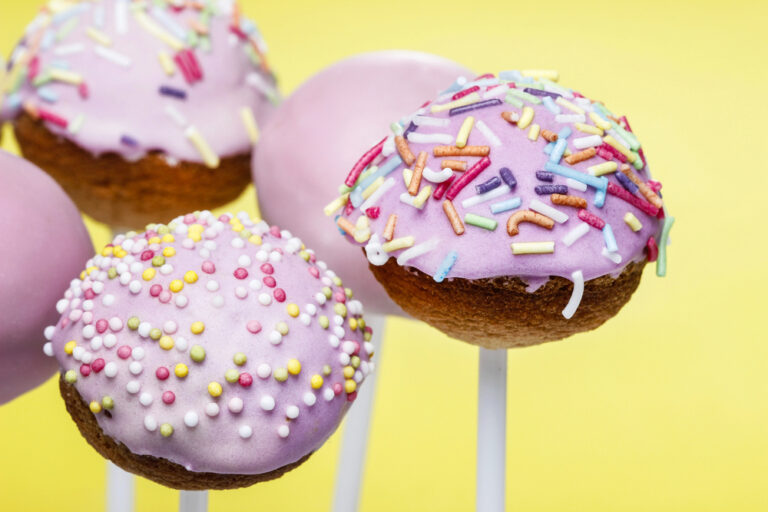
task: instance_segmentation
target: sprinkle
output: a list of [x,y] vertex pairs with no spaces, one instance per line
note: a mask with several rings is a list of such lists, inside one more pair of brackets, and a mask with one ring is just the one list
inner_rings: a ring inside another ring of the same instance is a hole
[[548,161],[545,165],[545,169],[558,175],[578,181],[597,189],[601,189],[605,190],[607,186],[607,179],[603,177],[594,177],[560,165],[549,162]]
[[606,223],[602,230],[603,235],[605,243],[605,247],[608,252],[614,253],[618,252],[617,243],[610,224]]
[[220,164],[220,159],[218,155],[213,152],[208,144],[199,132],[194,126],[190,125],[185,131],[185,135],[189,141],[190,140],[200,153],[206,165],[210,168],[218,168]]
[[477,185],[475,187],[478,194],[483,194],[492,190],[502,185],[501,178],[494,176],[485,182]]
[[463,148],[458,148],[454,146],[435,146],[433,149],[433,155],[436,157],[459,156],[487,157],[490,152],[490,146],[466,146]]
[[584,133],[587,133],[595,135],[603,136],[604,134],[603,130],[598,127],[590,125],[583,123],[575,123],[574,126],[576,129]]
[[663,205],[661,198],[645,183],[626,165],[622,165],[621,172],[623,174],[637,186],[641,194],[655,207],[660,209]]
[[517,183],[515,178],[510,169],[502,167],[499,172],[502,179],[510,188],[512,190],[515,188]]
[[627,212],[624,217],[624,221],[630,228],[634,232],[640,231],[643,227],[641,223],[633,213]]
[[586,184],[579,181],[574,180],[570,178],[566,178],[566,184],[569,188],[584,192],[588,189]]
[[607,130],[611,128],[611,124],[603,118],[598,114],[594,112],[589,112],[589,116],[596,125],[603,130]]
[[440,183],[436,188],[433,197],[436,200],[441,200],[447,190],[452,184],[456,176],[452,175],[447,181]]
[[568,188],[564,185],[537,185],[534,189],[536,194],[540,195],[561,194],[568,194]]
[[514,96],[533,104],[541,104],[542,100],[538,97],[519,89],[509,89],[507,94],[510,96]]
[[532,95],[541,97],[543,100],[543,97],[557,98],[561,96],[559,93],[544,90],[532,87],[528,87],[524,89],[524,93],[525,92]]
[[634,163],[638,158],[637,154],[633,153],[616,140],[613,136],[608,135],[602,138],[602,142],[603,141],[620,153],[625,156],[630,163]]
[[260,136],[258,127],[253,111],[251,107],[245,106],[240,111],[242,121],[246,129],[246,131],[252,144],[257,144],[259,140]]
[[475,118],[471,116],[466,117],[459,130],[456,139],[455,143],[456,147],[462,148],[466,146],[467,140],[472,129],[474,125]]
[[585,110],[572,103],[566,99],[562,97],[558,97],[554,102],[578,114],[583,116],[585,114]]
[[419,153],[413,169],[413,174],[409,182],[408,189],[408,193],[414,197],[418,194],[426,161],[428,156],[426,152],[423,151]]
[[519,232],[519,224],[525,222],[532,223],[550,230],[554,227],[554,220],[546,216],[531,210],[522,210],[511,215],[507,222],[507,233],[511,236],[516,236]]
[[572,154],[566,157],[565,160],[569,165],[575,165],[575,164],[589,159],[595,156],[596,152],[595,147],[590,147],[583,150]]
[[343,231],[349,235],[354,237],[356,229],[355,225],[350,222],[347,218],[343,217],[339,217],[336,222],[338,227]]
[[568,248],[579,239],[585,235],[589,232],[589,225],[585,223],[580,223],[575,227],[568,232],[561,240]]
[[520,119],[517,123],[518,128],[523,129],[527,128],[532,121],[534,117],[534,110],[530,107],[525,106],[523,109],[522,116],[521,114]]
[[43,100],[49,103],[56,103],[58,100],[58,94],[54,90],[47,87],[38,87],[37,92],[38,96]]
[[532,124],[528,134],[528,139],[532,141],[536,141],[538,138],[540,130],[540,126],[537,124]]
[[382,250],[388,253],[392,252],[413,246],[415,241],[414,236],[408,236],[404,237],[398,238],[382,244]]
[[583,296],[584,288],[584,280],[582,270],[576,270],[571,275],[573,283],[573,288],[571,296],[568,303],[562,312],[563,316],[567,319],[572,318],[579,306]]
[[587,224],[597,229],[602,230],[606,224],[601,218],[584,209],[580,209],[578,213],[578,217]]
[[79,85],[83,83],[83,79],[82,75],[67,70],[54,68],[49,71],[49,75],[51,79],[62,82],[75,85]]
[[435,273],[433,278],[435,282],[441,283],[445,279],[455,263],[458,257],[458,253],[455,251],[450,251],[443,260]]
[[[184,43],[177,38],[167,32],[154,21],[147,16],[146,13],[139,11],[134,11],[134,16],[144,29],[173,48],[174,50],[179,51],[184,49]],[[118,2],[119,6],[123,2]]]
[[470,197],[462,201],[462,208],[468,208],[502,196],[510,192],[512,190],[506,185],[502,185],[487,192]]
[[[390,177],[386,179],[383,183],[373,189],[369,196],[359,206],[363,211],[375,205],[383,196],[387,192],[395,186],[395,179]],[[364,191],[363,195],[366,193]]]
[[636,196],[629,193],[628,191],[614,183],[608,183],[607,188],[607,192],[625,201],[639,209],[650,216],[654,216],[658,215],[660,209],[648,202]]
[[551,97],[544,97],[543,96],[542,101],[545,107],[553,114],[557,115],[561,114],[561,109],[556,105]]
[[62,128],[67,128],[69,124],[67,120],[57,114],[42,108],[38,108],[38,115],[41,120],[49,122]]
[[412,132],[407,135],[407,141],[419,144],[449,144],[454,141],[454,137],[446,133],[435,133],[427,134]]
[[126,68],[131,66],[132,62],[130,58],[113,50],[104,47],[98,46],[94,48],[94,52],[100,57],[105,59],[113,63]]
[[666,268],[667,264],[666,249],[670,231],[676,218],[667,216],[665,217],[662,229],[662,233],[660,237],[658,246],[659,250],[656,270],[657,276],[662,277],[666,276]]
[[498,136],[481,120],[477,120],[475,124],[476,127],[490,143],[493,147],[501,147],[502,143]]
[[458,92],[452,96],[451,100],[456,100],[461,98],[473,92],[476,92],[480,90],[480,87],[476,85],[473,86]]
[[552,203],[558,205],[569,206],[583,209],[587,207],[587,203],[586,199],[577,196],[558,194],[560,193],[553,193],[550,198]]
[[456,198],[460,191],[468,185],[472,181],[492,163],[488,157],[484,157],[477,162],[464,174],[451,185],[446,192],[446,198],[451,201]]
[[555,116],[555,121],[558,123],[566,123],[570,124],[574,123],[585,122],[586,120],[584,115],[576,114],[559,114]]
[[492,213],[495,214],[502,213],[514,209],[518,208],[521,204],[521,198],[515,197],[501,202],[492,204],[490,207]]
[[546,241],[544,242],[520,242],[511,244],[512,253],[515,255],[536,254],[543,254],[554,253],[554,241]]
[[415,161],[415,157],[410,149],[407,140],[401,135],[395,136],[395,145],[400,156],[403,162],[408,166],[412,166]]
[[520,116],[518,113],[509,111],[505,111],[501,113],[501,117],[510,124],[517,125],[520,120]]
[[163,69],[167,76],[172,76],[175,74],[176,68],[172,59],[169,54],[163,51],[158,51],[158,58]]
[[74,43],[70,44],[58,46],[54,48],[53,53],[57,56],[66,56],[81,53],[85,50],[85,45],[81,43]]
[[88,27],[86,30],[86,34],[92,39],[98,43],[104,46],[112,46],[112,41],[108,35],[103,32],[92,27]]
[[212,397],[217,397],[221,395],[223,391],[221,384],[217,382],[214,381],[209,383],[207,389],[209,393]]
[[161,86],[159,89],[159,93],[162,95],[168,96],[179,99],[186,99],[187,95],[186,91],[168,86]]
[[398,216],[395,214],[390,214],[384,229],[382,236],[385,240],[390,241],[393,239],[395,229],[397,222]]
[[414,116],[413,123],[417,126],[427,126],[446,127],[450,125],[450,119],[444,118],[438,118],[423,116]]
[[443,210],[449,221],[456,235],[461,235],[466,231],[460,217],[455,208],[451,200],[446,200],[442,202]]
[[449,116],[459,115],[471,111],[484,108],[503,104],[501,100],[497,98],[492,98],[494,99],[489,99],[450,109]]
[[539,171],[536,171],[535,175],[538,180],[546,182],[550,182],[550,183],[554,181],[554,174],[550,172],[544,171]]
[[618,168],[618,163],[611,161],[593,165],[588,167],[588,171],[591,175],[596,176],[601,176],[615,172]]
[[551,152],[549,157],[549,161],[556,164],[560,161],[564,153],[567,148],[567,139],[563,138],[559,138],[554,144],[555,144]]
[[481,98],[477,92],[473,92],[459,99],[445,104],[439,105],[431,105],[431,113],[437,113],[468,105],[481,100]]
[[658,247],[654,238],[650,236],[646,244],[646,249],[648,262],[656,262],[658,257]]
[[591,136],[577,138],[572,141],[573,146],[578,149],[583,149],[585,148],[598,146],[602,143],[602,139],[597,135],[593,135]]
[[491,231],[495,230],[499,223],[496,220],[478,215],[471,213],[466,213],[464,217],[464,222],[467,224],[482,228]]
[[436,249],[439,244],[439,239],[434,238],[416,245],[406,250],[399,255],[397,259],[397,263],[402,266],[404,266],[411,260]]
[[[442,160],[441,165],[441,169],[451,169],[455,171],[459,171],[461,172],[466,171],[467,167],[467,162],[458,160]],[[478,129],[479,127],[479,121],[478,123]]]
[[621,185],[628,191],[632,194],[636,194],[639,190],[638,186],[633,183],[624,173],[617,173],[615,176]]

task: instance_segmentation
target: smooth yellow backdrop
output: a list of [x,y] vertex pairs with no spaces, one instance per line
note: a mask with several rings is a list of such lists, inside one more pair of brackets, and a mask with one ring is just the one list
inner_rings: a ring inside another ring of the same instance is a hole
[[[286,94],[322,67],[353,53],[388,48],[418,49],[454,58],[479,72],[531,67],[560,69],[562,81],[602,100],[615,111],[626,112],[664,189],[668,210],[679,219],[673,231],[668,278],[657,279],[650,266],[632,302],[606,326],[567,341],[509,352],[508,509],[518,511],[768,511],[768,337],[765,333],[766,254],[767,182],[765,167],[767,1],[549,1],[544,2],[395,0],[389,1],[243,1],[245,12],[257,20],[271,48],[271,59]],[[388,323],[363,496],[362,511],[469,511],[474,507],[477,351],[419,323],[394,319]],[[50,382],[0,409],[0,510],[99,511],[104,501],[104,462],[80,437],[65,412],[54,382]],[[304,466],[275,482],[211,495],[211,511],[257,510],[320,511],[329,509],[339,440],[338,434]],[[13,1],[0,7],[0,50],[6,55],[39,6],[39,1]],[[177,493],[142,480],[136,497],[140,511],[171,510],[176,506]],[[256,210],[252,189],[232,209]],[[96,244],[106,243],[107,230],[89,222]]]

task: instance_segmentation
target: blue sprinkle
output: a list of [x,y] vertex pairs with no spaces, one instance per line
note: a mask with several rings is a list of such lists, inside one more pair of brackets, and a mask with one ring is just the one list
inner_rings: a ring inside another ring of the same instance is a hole
[[403,163],[399,155],[393,155],[392,157],[379,167],[377,171],[368,176],[365,180],[357,184],[351,193],[350,200],[354,207],[358,207],[363,202],[362,193],[364,190],[380,177],[385,177],[393,171]]
[[138,146],[138,142],[133,138],[127,135],[122,135],[124,136],[121,136],[120,142],[125,145],[131,147],[136,147]]
[[48,87],[38,87],[37,92],[38,96],[43,100],[49,103],[56,103],[58,100],[58,94],[52,89]]
[[513,191],[517,183],[515,178],[512,173],[510,169],[505,167],[500,169],[500,175],[502,180],[510,187]]
[[511,70],[507,71],[503,71],[499,73],[499,79],[501,80],[517,82],[522,82],[523,78],[522,74],[517,70]]
[[567,138],[559,138],[555,143],[554,148],[550,154],[549,161],[556,164],[559,163],[567,147]]
[[568,187],[564,185],[536,185],[535,190],[536,194],[540,195],[559,194],[568,194]]
[[187,93],[183,90],[167,86],[161,86],[159,90],[160,94],[163,95],[174,97],[178,99],[186,99]]
[[545,144],[544,150],[545,154],[550,155],[553,150],[555,146],[555,142],[551,142],[546,145]]
[[557,98],[561,96],[560,94],[540,89],[532,88],[525,88],[524,91],[525,92],[535,96]]
[[619,172],[614,174],[615,175],[620,184],[627,190],[632,194],[636,194],[638,190],[638,186],[629,179],[624,173]]
[[[603,208],[606,198],[607,183],[604,187],[596,189],[594,201],[594,205],[599,208]],[[600,177],[603,179],[607,180],[605,177]]]
[[554,181],[554,174],[550,172],[544,171],[539,171],[536,171],[536,176],[538,180],[546,182],[550,182],[550,183]]
[[494,214],[502,213],[514,209],[521,207],[521,197],[515,197],[501,202],[495,203],[490,206],[491,212]]
[[608,180],[604,177],[597,177],[577,171],[577,170],[550,162],[545,163],[545,169],[558,175],[568,178],[570,178],[602,191],[603,191],[603,197],[607,188]]
[[441,92],[440,95],[441,96],[446,94],[453,93],[457,92],[463,89],[465,84],[463,84],[459,83],[458,78],[453,84],[446,89]]
[[606,248],[608,252],[617,252],[618,250],[617,243],[610,225],[606,223],[602,230]]
[[483,194],[492,190],[500,186],[502,182],[496,175],[485,182],[475,186],[477,194]]
[[440,283],[444,281],[450,271],[455,263],[458,257],[458,253],[455,251],[451,251],[443,260],[433,278],[436,282]]
[[561,139],[567,139],[572,133],[572,131],[570,127],[566,126],[564,126],[560,131],[558,134],[558,138]]
[[346,237],[347,233],[339,227],[338,226],[338,220],[341,216],[340,214],[338,215],[336,215],[334,219],[334,223],[337,227],[337,228],[341,235]]
[[547,96],[546,96],[542,98],[542,101],[545,107],[552,113],[556,115],[560,114],[561,110],[558,105],[555,104],[551,97]]
[[449,110],[449,116],[452,116],[461,114],[478,109],[489,107],[502,104],[502,100],[495,98],[491,99],[482,101],[459,107],[454,108]]

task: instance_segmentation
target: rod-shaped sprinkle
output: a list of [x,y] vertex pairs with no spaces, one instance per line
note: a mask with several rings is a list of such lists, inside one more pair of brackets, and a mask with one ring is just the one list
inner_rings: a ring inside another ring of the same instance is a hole
[[548,162],[544,165],[546,170],[567,178],[570,178],[583,183],[597,189],[605,189],[608,182],[604,177],[596,177],[550,162]]
[[613,253],[618,252],[618,248],[616,240],[612,229],[610,224],[606,223],[602,230],[603,235],[605,244],[606,251]]
[[645,213],[651,216],[655,216],[659,213],[659,208],[644,200],[632,194],[620,186],[614,183],[609,183],[607,187],[607,192],[612,195],[617,197],[634,206]]
[[656,275],[663,278],[666,274],[667,261],[666,250],[670,231],[675,220],[674,217],[667,216],[665,217],[661,235],[659,240],[658,249],[658,256],[656,270]]
[[463,122],[457,134],[455,143],[456,147],[462,148],[466,146],[467,141],[471,131],[474,125],[475,119],[473,116],[467,116]]
[[462,208],[468,208],[502,196],[510,192],[510,188],[506,185],[502,185],[497,188],[495,188],[487,192],[470,197],[462,201]]
[[464,222],[467,224],[482,228],[491,231],[495,230],[499,223],[496,220],[478,215],[471,213],[466,213],[464,217]]
[[564,185],[538,185],[534,187],[535,194],[539,195],[562,194],[568,194],[568,187]]
[[495,176],[484,182],[476,185],[475,187],[477,194],[484,194],[500,186],[501,186],[502,182],[500,178]]
[[397,258],[397,263],[402,266],[406,265],[411,260],[432,251],[436,249],[440,243],[438,238],[433,238],[425,242],[418,244],[402,252]]
[[517,123],[518,128],[523,129],[527,128],[530,125],[534,118],[535,112],[531,107],[526,106],[523,109],[520,119]]
[[661,198],[644,182],[634,173],[628,165],[625,164],[621,166],[621,173],[623,174],[638,187],[638,189],[643,196],[652,204],[657,208],[661,208],[663,205]]
[[499,147],[503,145],[500,139],[482,120],[478,120],[475,124],[476,128],[481,132],[490,143],[493,147]]
[[420,152],[416,161],[413,169],[413,173],[412,177],[408,186],[408,191],[410,195],[415,196],[417,195],[419,190],[425,165],[426,165],[427,157],[428,156],[425,151]]
[[542,129],[544,130],[541,130],[541,134],[542,138],[543,138],[549,142],[556,142],[558,139],[558,135],[554,132],[546,129]]
[[606,224],[605,221],[596,215],[584,209],[580,209],[578,213],[578,217],[584,222],[589,225],[599,230],[602,230]]
[[411,150],[407,141],[402,135],[397,135],[394,140],[397,151],[404,163],[408,166],[412,166],[415,161],[415,156]]
[[453,171],[449,168],[444,169],[439,172],[432,171],[429,167],[425,167],[423,171],[423,178],[433,183],[438,184],[442,183],[450,179],[453,175]]
[[353,187],[362,172],[381,152],[386,140],[386,137],[377,144],[366,152],[355,164],[344,182],[346,186]]
[[444,213],[448,219],[456,235],[462,235],[465,231],[464,225],[451,200],[445,200],[442,204]]
[[550,172],[546,171],[542,171],[538,170],[540,171],[536,171],[535,175],[538,180],[550,183],[554,181],[554,174]]
[[432,105],[430,109],[432,113],[437,113],[446,111],[450,111],[452,109],[464,106],[482,100],[477,92],[473,92],[461,98],[451,102],[445,104],[437,105]]
[[623,218],[625,222],[630,228],[634,232],[639,232],[642,228],[642,224],[632,212],[627,212]]
[[558,205],[574,207],[584,209],[587,207],[587,203],[586,199],[577,196],[569,195],[565,195],[557,193],[553,193],[550,197],[551,203]]
[[505,111],[501,113],[501,117],[510,124],[517,125],[520,119],[520,114],[510,111]]
[[509,168],[503,166],[499,172],[502,179],[513,191],[516,186],[517,182],[513,174]]
[[460,160],[441,160],[441,168],[446,169],[446,168],[462,172],[467,170],[467,162]]
[[594,176],[601,176],[615,172],[618,168],[618,163],[611,161],[610,161],[590,166],[587,169],[590,174]]
[[529,205],[530,209],[541,214],[546,216],[561,224],[567,221],[569,217],[568,215],[542,202],[537,199],[532,199]]
[[481,159],[477,162],[465,173],[460,177],[450,186],[446,192],[446,199],[453,201],[459,193],[464,188],[491,164],[490,159],[486,156]]
[[386,252],[392,252],[414,246],[415,240],[413,236],[407,236],[405,237],[398,238],[382,244],[382,249]]
[[444,195],[447,190],[455,180],[456,176],[452,175],[449,179],[444,182],[440,183],[435,189],[433,196],[434,200],[439,200],[443,198]]
[[543,242],[520,242],[511,244],[512,253],[515,255],[538,254],[545,254],[554,253],[554,241],[545,241]]
[[578,308],[582,299],[584,290],[584,278],[581,270],[577,270],[572,273],[571,276],[573,284],[573,288],[571,296],[568,303],[562,312],[563,316],[567,319],[571,319]]
[[595,156],[597,152],[594,147],[591,147],[572,154],[566,157],[565,160],[569,165],[575,165],[575,164],[589,159]]
[[435,146],[433,149],[433,155],[436,157],[461,156],[486,157],[490,154],[490,146],[466,146],[462,148],[458,148],[454,146],[448,146],[444,145],[442,146]]
[[450,116],[458,115],[475,110],[490,107],[501,104],[503,102],[497,98],[492,98],[494,99],[489,99],[453,108],[449,112]]
[[532,223],[550,230],[555,226],[555,221],[551,218],[531,210],[523,210],[515,213],[510,216],[507,222],[507,232],[509,236],[516,236],[519,232],[519,224],[523,222]]
[[396,214],[390,214],[386,223],[382,236],[385,240],[390,241],[393,239],[398,217]]
[[434,275],[433,279],[438,283],[443,282],[449,273],[458,258],[458,251],[450,251],[441,263]]
[[579,239],[586,235],[589,231],[590,226],[585,223],[580,223],[568,232],[561,240],[568,248]]

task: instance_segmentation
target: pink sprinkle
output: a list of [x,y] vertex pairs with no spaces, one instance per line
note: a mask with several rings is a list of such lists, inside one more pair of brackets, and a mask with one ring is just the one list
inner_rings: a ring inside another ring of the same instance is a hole
[[91,365],[93,372],[98,373],[102,370],[103,370],[106,364],[104,359],[103,358],[99,358],[95,360],[94,360]]
[[354,355],[359,355],[361,347],[360,348],[360,343],[354,340],[352,340],[352,344],[353,343],[355,348],[354,349],[352,353]]
[[50,111],[46,110],[42,108],[39,108],[38,111],[39,118],[44,121],[47,121],[62,128],[68,128],[68,121],[62,117]]
[[486,73],[476,77],[473,81],[483,80],[486,79],[490,79],[495,78],[495,75],[492,73]]
[[276,281],[273,277],[269,276],[263,277],[263,281],[266,286],[270,288],[274,288],[276,285]]
[[476,85],[462,91],[458,92],[452,96],[451,100],[457,100],[468,95],[472,93],[480,90],[479,86]]
[[334,300],[337,302],[341,303],[345,303],[346,301],[346,294],[342,291],[337,291],[334,295]]
[[270,275],[274,273],[274,268],[271,264],[267,263],[264,263],[260,268],[263,273]]
[[282,236],[280,230],[277,226],[271,226],[269,230],[269,233],[277,238],[282,238]]
[[574,96],[580,98],[584,98],[584,96],[580,93],[576,91],[573,91]]
[[376,219],[380,216],[380,207],[373,207],[366,209],[365,214],[370,218],[375,220]]
[[313,263],[315,263],[317,260],[316,254],[312,253],[311,252],[309,261]]
[[344,216],[350,216],[354,210],[354,207],[351,201],[347,203],[344,209]]
[[632,131],[631,127],[628,122],[628,121],[625,115],[621,116],[620,121],[624,126],[624,127],[628,132],[632,133]]
[[659,212],[658,208],[652,204],[632,194],[622,187],[612,182],[609,182],[607,188],[608,193],[617,197],[634,206],[650,216],[657,216]]
[[83,313],[81,319],[84,324],[89,325],[93,323],[93,314],[91,311],[87,311]]
[[318,269],[315,267],[309,267],[308,270],[311,275],[316,278],[319,278],[320,274]]
[[377,144],[366,152],[355,164],[345,180],[345,184],[349,187],[353,187],[362,172],[382,151],[386,138],[386,137]]
[[216,269],[215,265],[212,261],[208,260],[207,260],[202,263],[202,270],[204,273],[211,274],[215,273]]
[[168,379],[170,375],[170,371],[165,367],[158,367],[155,373],[157,378],[157,379],[162,381]]
[[447,190],[456,178],[456,174],[452,174],[449,179],[439,184],[435,189],[432,197],[436,200],[441,200]]
[[162,395],[162,400],[165,404],[169,405],[173,403],[175,400],[175,394],[171,391],[165,391]]
[[162,286],[158,284],[156,284],[151,286],[149,292],[152,297],[158,297],[162,291]]
[[662,185],[660,182],[652,180],[648,180],[648,182],[647,183],[652,190],[657,193],[661,191],[662,187]]
[[196,218],[194,214],[187,214],[184,218],[184,223],[188,225],[194,224],[196,222]]
[[593,227],[597,229],[602,230],[605,225],[605,223],[602,219],[588,211],[581,208],[578,213],[578,217],[583,221]]
[[88,377],[91,373],[91,366],[87,364],[82,364],[79,370],[81,374],[85,377]]
[[142,252],[140,257],[142,261],[144,261],[151,260],[154,256],[154,251],[150,250],[146,250]]
[[220,222],[227,223],[231,220],[230,216],[226,214],[222,214],[218,219]]
[[597,148],[597,155],[607,161],[609,161],[613,160],[614,154],[609,151],[608,151],[602,147]]
[[84,292],[84,298],[87,300],[92,300],[96,295],[94,291],[90,288]]
[[357,391],[354,391],[354,392],[347,394],[347,401],[349,402],[353,402],[357,397]]
[[83,82],[78,87],[78,92],[81,98],[84,99],[88,99],[89,97],[89,89],[87,84]]
[[262,326],[259,322],[255,320],[252,320],[247,323],[246,327],[248,331],[254,334],[258,333],[262,330]]
[[248,276],[248,272],[245,268],[239,267],[234,272],[234,277],[240,280],[246,279]]
[[649,262],[656,262],[658,255],[658,247],[654,238],[651,236],[648,240],[646,246],[647,257]]
[[131,356],[132,352],[132,350],[130,346],[124,345],[120,347],[119,348],[117,352],[118,356],[122,359],[127,359]]
[[165,291],[162,291],[158,298],[158,300],[162,303],[167,303],[171,300],[172,296],[171,292],[167,290],[163,290]]
[[481,159],[477,162],[457,180],[450,186],[446,192],[446,199],[453,201],[461,190],[467,186],[472,181],[483,171],[490,166],[491,162],[487,156]]
[[95,325],[96,331],[100,334],[104,333],[107,330],[108,326],[108,321],[105,319],[99,319],[96,323]]
[[250,374],[246,373],[241,373],[238,380],[239,384],[243,387],[249,387],[251,386],[253,382],[253,378]]
[[334,383],[332,387],[334,394],[337,396],[341,394],[343,390],[343,387],[341,383]]
[[39,56],[35,56],[29,63],[28,68],[28,78],[30,82],[34,81],[39,73],[40,68],[39,64],[40,64]]
[[273,293],[275,300],[282,303],[286,300],[286,294],[284,290],[279,288],[277,288]]

